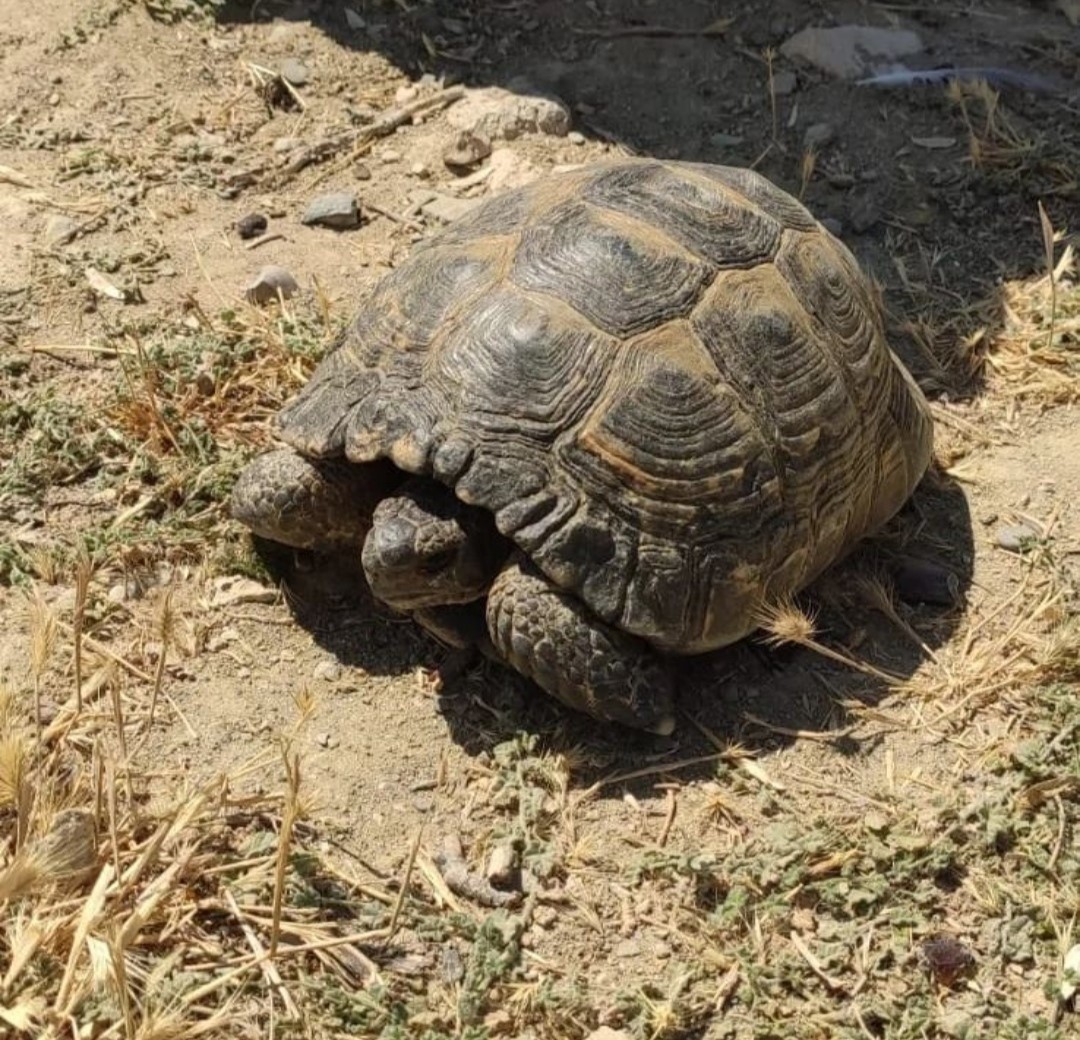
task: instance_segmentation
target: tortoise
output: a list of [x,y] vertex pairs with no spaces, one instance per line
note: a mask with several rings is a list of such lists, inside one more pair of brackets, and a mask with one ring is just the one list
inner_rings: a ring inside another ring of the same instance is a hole
[[677,659],[733,644],[756,629],[763,605],[799,591],[899,511],[928,467],[933,442],[929,405],[886,339],[876,290],[848,250],[796,200],[750,169],[636,158],[602,162],[555,173],[490,199],[425,243],[375,285],[344,333],[275,421],[280,447],[250,462],[231,493],[231,512],[261,538],[305,549],[358,554],[373,595],[455,646],[481,646],[567,705],[601,719],[663,734],[673,731]]

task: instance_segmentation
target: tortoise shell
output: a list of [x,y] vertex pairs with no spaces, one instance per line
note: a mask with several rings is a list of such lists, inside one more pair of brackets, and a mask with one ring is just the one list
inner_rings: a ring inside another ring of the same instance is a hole
[[407,473],[433,475],[464,501],[492,511],[499,530],[521,548],[556,585],[577,595],[598,617],[671,653],[698,653],[736,641],[754,629],[761,602],[797,591],[900,509],[929,464],[933,429],[924,397],[886,342],[876,293],[850,254],[800,203],[751,170],[634,158],[552,175],[492,199],[427,243],[374,286],[352,323],[276,423],[280,439],[305,455],[367,462],[386,457]]

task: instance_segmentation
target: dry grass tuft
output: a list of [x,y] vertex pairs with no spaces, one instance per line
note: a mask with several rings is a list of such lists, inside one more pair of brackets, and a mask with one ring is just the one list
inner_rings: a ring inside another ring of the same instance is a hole
[[[149,675],[121,690],[117,661],[107,661],[100,683],[92,675],[85,689],[111,690],[112,732],[89,694],[81,712],[73,698],[35,742],[30,701],[0,687],[0,1021],[15,1034],[51,1039],[75,1035],[125,1036],[138,1040],[226,1035],[266,1016],[266,996],[250,986],[260,976],[272,984],[268,998],[292,1018],[300,1018],[297,975],[312,959],[347,980],[367,961],[357,944],[384,938],[386,929],[358,926],[337,902],[329,913],[317,911],[316,888],[297,899],[296,890],[310,884],[311,867],[298,874],[296,861],[310,858],[297,827],[307,810],[294,742],[313,706],[307,694],[296,698],[301,718],[281,739],[286,770],[281,794],[251,794],[244,790],[256,776],[264,781],[281,759],[269,748],[230,773],[200,784],[160,783],[158,766],[128,754],[128,730],[149,724],[146,709],[162,679]],[[46,675],[56,642],[42,635],[49,612],[37,591],[31,597],[32,680]],[[157,635],[166,633],[169,605],[159,605]]]
[[826,658],[890,684],[902,682],[899,677],[843,652],[826,645],[818,639],[814,618],[789,598],[763,604],[759,610],[757,620],[764,633],[765,642],[773,647],[791,644],[803,647]]
[[1073,245],[1066,245],[1057,261],[1053,262],[1053,247],[1063,240],[1063,233],[1052,233],[1048,271],[1040,277],[1005,283],[1001,300],[1005,320],[1003,328],[988,345],[985,362],[997,384],[995,388],[1014,399],[1030,401],[1042,407],[1076,403],[1080,398],[1080,282]]
[[764,604],[760,610],[759,619],[760,627],[764,630],[766,642],[774,646],[793,644],[808,646],[815,640],[817,633],[814,619],[811,614],[800,607],[790,598]]
[[985,81],[956,79],[948,85],[946,93],[950,101],[958,106],[968,131],[969,159],[976,167],[991,167],[1017,173],[1023,172],[1036,148],[1036,142],[1018,129],[1002,104],[999,93]]

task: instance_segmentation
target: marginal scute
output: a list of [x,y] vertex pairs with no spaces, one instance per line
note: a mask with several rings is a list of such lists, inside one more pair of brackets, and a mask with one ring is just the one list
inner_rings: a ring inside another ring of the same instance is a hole
[[530,465],[531,453],[521,455],[507,450],[501,451],[488,450],[475,452],[469,467],[456,481],[455,488],[458,497],[468,504],[482,506],[496,514],[516,499],[537,493],[545,486],[546,474],[541,468]]
[[470,463],[474,449],[472,442],[459,436],[449,436],[435,451],[433,461],[433,475],[445,484],[453,485]]

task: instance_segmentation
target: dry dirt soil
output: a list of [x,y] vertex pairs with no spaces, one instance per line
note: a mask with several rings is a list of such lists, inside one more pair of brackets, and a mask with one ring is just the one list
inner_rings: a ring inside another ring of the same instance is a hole
[[[1080,297],[1070,255],[1080,221],[1080,12],[1075,3],[721,3],[639,0],[199,4],[182,0],[0,0],[0,651],[3,740],[27,739],[22,786],[0,783],[0,866],[63,806],[90,806],[100,863],[131,871],[172,802],[212,788],[218,800],[169,832],[171,855],[88,906],[83,934],[47,931],[20,963],[26,928],[0,945],[0,1011],[24,1035],[165,1036],[166,1011],[222,1036],[583,1037],[604,1026],[610,1037],[1066,1037],[1080,1027],[1059,991],[1080,900],[1077,555],[1080,551]],[[934,403],[936,462],[902,516],[801,600],[817,629],[798,646],[758,640],[684,665],[679,729],[668,739],[635,736],[565,713],[499,667],[456,662],[431,638],[369,603],[353,579],[296,556],[259,556],[223,510],[231,480],[367,289],[458,207],[565,165],[625,153],[755,166],[826,219],[882,287],[894,343]],[[998,81],[880,87],[839,80],[784,55],[780,45],[805,25],[909,28],[924,44],[912,65],[1019,69],[1044,78],[1033,90]],[[463,173],[444,165],[456,108],[492,87],[561,98],[573,133],[522,132]],[[350,960],[300,952],[211,988],[274,934],[293,944],[368,930]],[[93,877],[66,902],[36,886],[0,889],[10,921],[76,920]],[[880,580],[914,558],[956,593],[953,604],[914,602]],[[363,220],[347,231],[301,223],[308,202],[326,191],[355,191]],[[520,871],[502,895],[455,882],[455,867],[482,877],[490,851],[507,844]],[[293,299],[253,306],[243,291],[265,264],[284,266],[300,286]],[[110,930],[169,869],[169,915],[154,902],[123,942]],[[251,212],[268,218],[265,238],[242,240],[235,224]],[[280,872],[262,887],[227,886],[251,867]],[[446,837],[461,841],[464,863],[440,859]],[[32,736],[36,684],[48,738]],[[380,119],[402,108],[400,126],[382,135]],[[102,968],[92,937],[119,954]],[[300,762],[298,794],[281,757]],[[83,704],[74,702],[76,642]],[[291,60],[293,88],[276,78]]]

